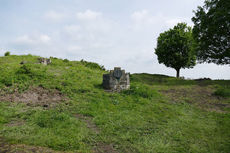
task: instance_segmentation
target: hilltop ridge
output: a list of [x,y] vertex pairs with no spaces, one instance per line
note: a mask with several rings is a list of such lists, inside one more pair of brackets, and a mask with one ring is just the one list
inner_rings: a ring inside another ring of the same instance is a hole
[[230,80],[188,80],[180,79],[163,75],[157,75],[144,73],[140,74],[131,74],[130,79],[131,89],[120,92],[107,92],[102,87],[102,75],[109,72],[100,65],[96,63],[84,61],[72,61],[51,57],[52,63],[48,65],[38,64],[38,56],[26,55],[11,55],[0,58],[0,152],[40,152],[113,152],[157,152],[185,152],[198,153],[221,152],[225,153],[230,151],[229,144],[230,133],[229,129],[230,123]]

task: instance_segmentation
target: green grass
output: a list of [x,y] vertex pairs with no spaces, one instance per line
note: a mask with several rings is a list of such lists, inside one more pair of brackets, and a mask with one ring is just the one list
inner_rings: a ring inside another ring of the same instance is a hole
[[218,89],[213,93],[216,95],[222,97],[230,97],[230,86],[224,85],[226,86],[222,86],[218,87]]
[[[207,80],[200,82],[193,80],[184,80],[161,75],[141,74],[135,74],[131,75],[131,89],[120,93],[113,93],[104,91],[101,85],[102,81],[102,76],[105,72],[104,67],[95,63],[83,61],[71,61],[54,58],[52,58],[52,64],[47,66],[36,64],[38,57],[29,55],[17,56],[12,55],[4,57],[0,57],[0,86],[2,94],[12,93],[17,89],[21,92],[28,90],[30,86],[37,87],[42,87],[49,90],[58,90],[69,99],[67,104],[60,104],[56,107],[48,109],[39,106],[33,107],[20,103],[0,102],[0,137],[3,137],[8,143],[48,147],[54,150],[80,152],[92,152],[94,146],[98,144],[112,144],[113,148],[121,152],[165,153],[167,152],[174,153],[183,152],[194,153],[223,153],[230,152],[230,114],[228,109],[223,112],[210,111],[204,110],[193,104],[182,101],[179,103],[173,103],[159,91],[171,88],[189,88],[196,85],[206,86],[215,89],[213,96],[219,90],[224,93],[228,93],[230,82],[229,80]],[[99,133],[96,133],[93,128],[88,128],[87,122],[75,116],[81,114],[87,117],[99,129]],[[27,61],[26,65],[20,65],[20,61]],[[226,96],[224,101],[228,101],[230,97]],[[22,124],[13,124],[16,121]],[[12,122],[13,126],[9,126]]]
[[1,135],[5,137],[9,141],[12,143],[24,143],[30,145],[35,145],[52,148],[56,150],[90,150],[87,146],[80,143],[84,141],[88,142],[87,141],[87,135],[91,132],[87,129],[86,129],[83,123],[75,118],[70,114],[62,112],[59,110],[43,110],[38,108],[32,109],[24,105],[10,105],[1,103],[0,107],[1,117],[0,123],[18,122],[23,124],[19,126],[1,126]]

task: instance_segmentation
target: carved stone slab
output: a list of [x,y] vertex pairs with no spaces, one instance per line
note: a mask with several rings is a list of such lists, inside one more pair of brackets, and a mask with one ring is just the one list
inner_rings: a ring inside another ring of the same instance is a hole
[[115,67],[114,70],[113,75],[116,79],[120,79],[122,75],[122,73],[121,68],[117,67]]
[[119,91],[128,89],[130,88],[130,84],[129,73],[125,73],[125,70],[121,70],[121,68],[119,67],[115,67],[113,71],[112,69],[109,74],[104,74],[103,77],[103,88],[107,90],[115,91]]

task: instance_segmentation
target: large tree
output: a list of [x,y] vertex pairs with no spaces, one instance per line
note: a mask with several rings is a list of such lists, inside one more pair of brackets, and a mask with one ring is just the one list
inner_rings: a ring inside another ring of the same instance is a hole
[[230,64],[230,0],[205,0],[203,8],[199,6],[197,10],[195,12],[194,10],[195,16],[191,19],[194,23],[193,33],[195,40],[197,43],[197,48],[196,46],[197,53],[197,57],[200,62],[206,62],[210,63],[211,62],[218,64]]
[[174,68],[177,72],[177,77],[179,77],[181,68],[192,68],[195,64],[196,59],[195,54],[193,49],[194,43],[192,36],[192,29],[185,23],[178,23],[173,29],[169,29],[169,30],[162,33],[160,35],[157,40],[157,46],[155,49],[155,53],[158,57],[158,59],[159,63],[163,63],[164,64],[168,67]]

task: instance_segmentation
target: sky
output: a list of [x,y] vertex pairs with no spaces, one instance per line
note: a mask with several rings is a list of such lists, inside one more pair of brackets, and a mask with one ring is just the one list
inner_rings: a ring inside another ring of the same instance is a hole
[[[159,34],[174,27],[178,22],[186,22],[189,26],[193,26],[191,19],[194,15],[193,10],[196,10],[198,6],[203,6],[203,0],[64,0],[0,0],[0,56],[3,56],[6,51],[10,51],[11,53],[16,55],[29,54],[47,57],[55,57],[72,60],[85,60],[98,63],[105,66],[108,70],[118,66],[127,71],[133,73],[143,73],[162,74],[172,76],[176,76],[176,71],[163,65],[158,63],[157,57],[154,52]],[[199,78],[226,79],[230,79],[230,68],[228,65],[202,64],[197,64],[193,69],[181,69],[181,76],[193,79]]]

